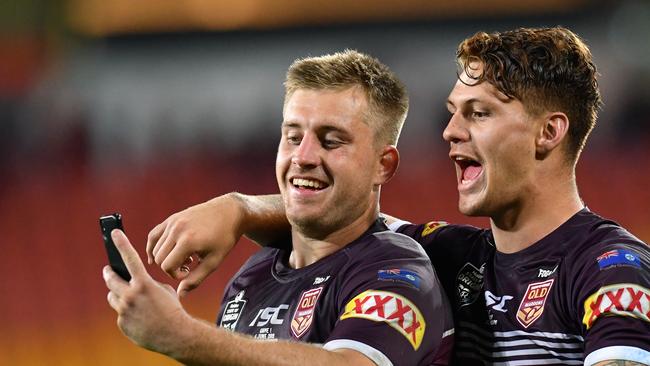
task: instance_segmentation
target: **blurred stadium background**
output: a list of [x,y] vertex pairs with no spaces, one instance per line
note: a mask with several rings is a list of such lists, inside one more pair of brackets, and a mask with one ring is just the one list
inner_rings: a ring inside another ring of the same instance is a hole
[[[403,160],[398,176],[384,189],[383,210],[410,220],[440,219],[486,225],[484,220],[468,220],[457,213],[454,173],[440,134],[446,122],[445,98],[455,80],[454,51],[459,41],[477,31],[504,30],[521,26],[567,25],[589,42],[602,76],[600,81],[605,103],[598,125],[582,158],[578,178],[583,198],[592,210],[617,220],[647,242],[650,238],[650,2],[641,0],[622,1],[420,0],[297,1],[119,0],[7,0],[0,5],[0,357],[1,365],[174,365],[172,361],[136,347],[121,335],[106,300],[101,268],[106,261],[96,221],[99,215],[116,211],[124,213],[126,230],[142,255],[148,230],[174,212],[231,190],[253,193],[275,193],[274,161],[281,117],[284,71],[295,58],[352,48],[375,55],[390,66],[406,83],[411,94],[411,110],[400,144]],[[224,283],[255,247],[246,241],[204,285],[183,301],[192,314],[212,321],[216,316]],[[150,268],[155,277],[166,280],[156,268]]]

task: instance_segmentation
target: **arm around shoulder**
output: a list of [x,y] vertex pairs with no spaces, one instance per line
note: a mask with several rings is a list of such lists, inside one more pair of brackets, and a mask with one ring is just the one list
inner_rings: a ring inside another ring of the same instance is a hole
[[252,240],[263,246],[269,243],[285,237],[290,233],[291,227],[287,220],[281,195],[277,194],[269,195],[247,195],[234,192],[229,194],[241,203],[243,210],[243,217],[240,223],[242,233]]

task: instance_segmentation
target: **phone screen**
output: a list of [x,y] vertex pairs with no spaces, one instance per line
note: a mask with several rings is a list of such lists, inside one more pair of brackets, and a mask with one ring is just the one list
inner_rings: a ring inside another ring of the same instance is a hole
[[100,217],[99,222],[105,247],[107,252],[109,263],[114,271],[122,278],[127,281],[130,281],[131,276],[127,269],[125,264],[111,237],[112,230],[119,229],[123,231],[122,218],[118,212],[114,214]]

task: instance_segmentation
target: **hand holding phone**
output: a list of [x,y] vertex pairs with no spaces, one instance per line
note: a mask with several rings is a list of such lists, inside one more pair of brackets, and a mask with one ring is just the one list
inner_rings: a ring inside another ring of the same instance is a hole
[[130,281],[131,276],[120,254],[112,240],[111,233],[114,229],[119,229],[123,231],[122,218],[118,212],[114,214],[100,217],[99,221],[102,234],[110,265],[115,272],[122,278],[127,281]]

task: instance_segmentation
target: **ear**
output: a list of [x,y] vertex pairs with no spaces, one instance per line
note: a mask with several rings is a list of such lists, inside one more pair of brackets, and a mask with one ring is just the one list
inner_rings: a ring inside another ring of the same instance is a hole
[[535,141],[536,147],[536,158],[540,160],[545,158],[554,150],[561,145],[568,133],[569,125],[569,120],[565,113],[559,112],[554,112],[545,116]]
[[399,163],[399,153],[396,147],[392,145],[385,145],[380,152],[379,168],[376,175],[375,181],[375,185],[379,186],[384,184],[388,182],[395,174],[397,170]]

